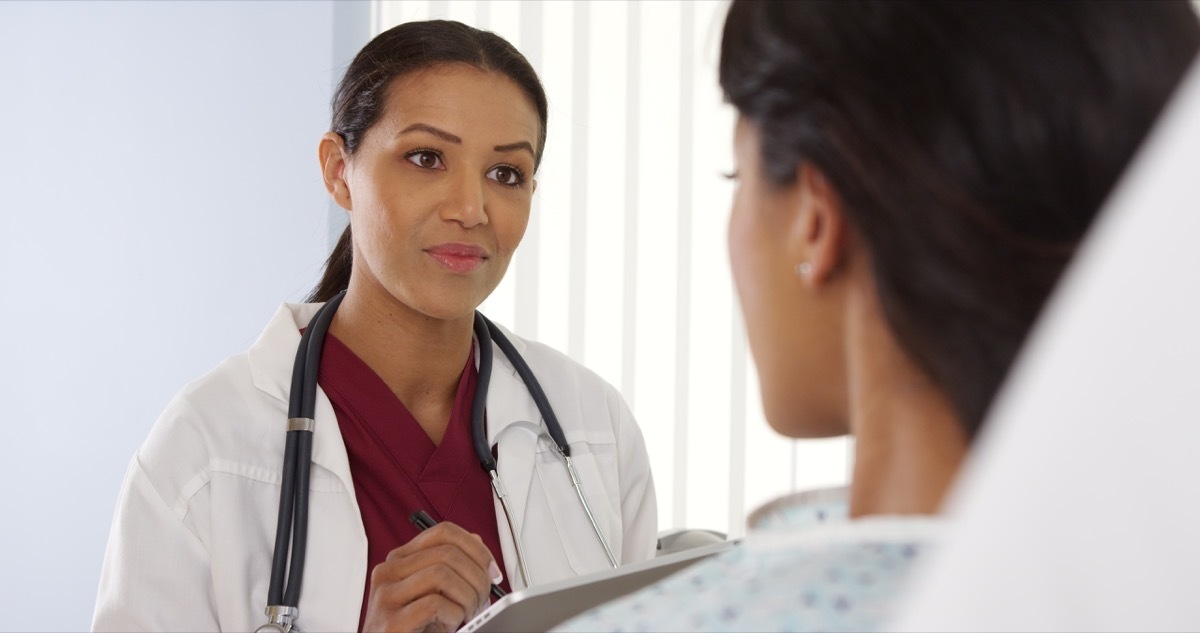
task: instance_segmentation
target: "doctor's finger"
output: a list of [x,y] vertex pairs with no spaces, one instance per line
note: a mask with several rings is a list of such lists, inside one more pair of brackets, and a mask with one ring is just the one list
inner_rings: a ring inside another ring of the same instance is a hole
[[372,582],[397,582],[404,581],[411,586],[418,580],[424,583],[434,583],[447,587],[457,587],[461,585],[472,588],[478,595],[479,600],[488,601],[491,579],[491,574],[488,569],[480,567],[477,560],[469,556],[454,544],[442,544],[388,557],[386,561],[378,565],[372,572]]
[[[478,535],[469,532],[457,525],[449,522],[442,522],[423,532],[407,543],[391,551],[386,560],[412,555],[422,550],[435,550],[441,546],[451,546],[457,548],[484,570],[491,568],[500,571],[491,553]],[[489,579],[492,573],[487,573]]]

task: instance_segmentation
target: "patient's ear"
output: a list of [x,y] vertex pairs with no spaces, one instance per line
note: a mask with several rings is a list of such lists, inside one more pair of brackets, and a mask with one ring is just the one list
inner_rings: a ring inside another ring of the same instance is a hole
[[830,182],[819,168],[808,162],[803,162],[797,169],[795,201],[796,206],[789,247],[798,265],[797,271],[806,282],[814,287],[819,287],[829,282],[843,266],[848,255],[848,230],[840,199]]

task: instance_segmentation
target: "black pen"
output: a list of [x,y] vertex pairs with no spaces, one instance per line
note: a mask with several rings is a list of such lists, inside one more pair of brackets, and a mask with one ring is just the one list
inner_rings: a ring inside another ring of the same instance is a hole
[[[414,511],[410,516],[410,520],[422,531],[427,530],[438,523],[423,510]],[[498,599],[505,596],[506,592],[496,584],[491,584],[491,594]]]

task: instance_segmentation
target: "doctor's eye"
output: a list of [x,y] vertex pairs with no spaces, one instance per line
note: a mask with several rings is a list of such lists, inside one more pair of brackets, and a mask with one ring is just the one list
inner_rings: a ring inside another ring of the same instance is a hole
[[519,168],[509,165],[501,165],[491,169],[486,173],[487,177],[509,187],[518,187],[525,182],[525,175]]
[[410,152],[405,155],[405,159],[417,166],[426,169],[439,169],[444,168],[441,155],[437,151],[428,149],[421,149]]

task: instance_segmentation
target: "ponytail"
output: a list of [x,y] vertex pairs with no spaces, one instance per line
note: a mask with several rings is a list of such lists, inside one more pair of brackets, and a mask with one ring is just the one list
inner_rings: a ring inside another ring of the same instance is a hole
[[351,273],[352,259],[352,243],[350,226],[347,226],[340,237],[326,263],[325,271],[321,280],[305,301],[312,303],[322,303],[329,300],[338,293],[348,288]]

